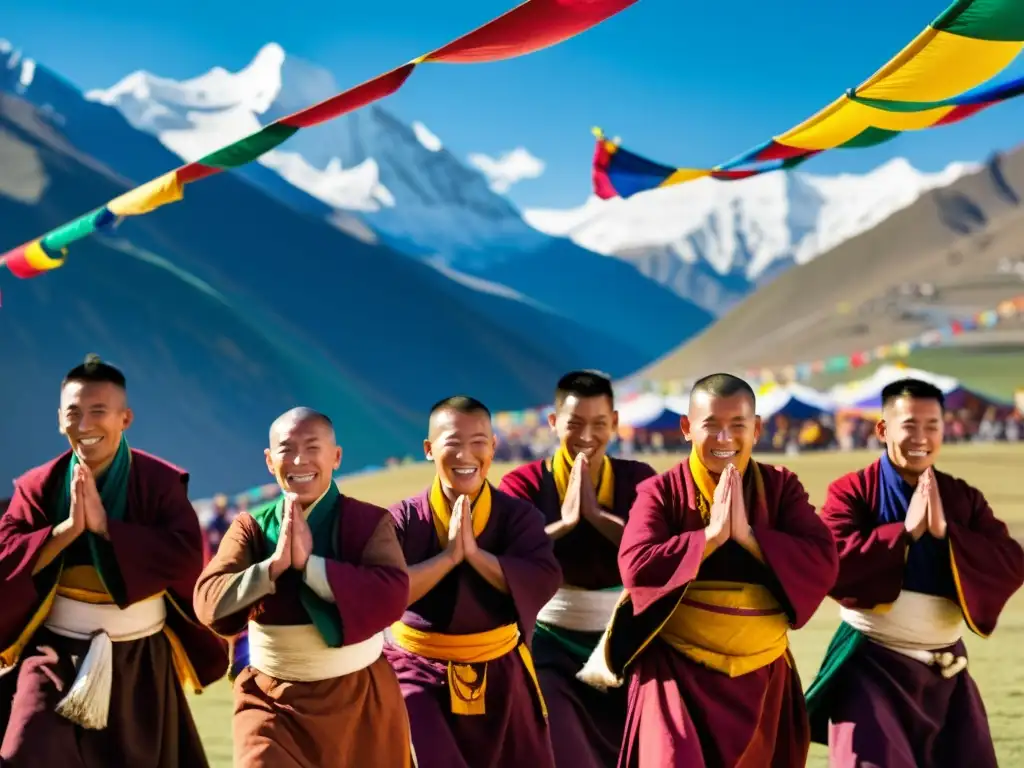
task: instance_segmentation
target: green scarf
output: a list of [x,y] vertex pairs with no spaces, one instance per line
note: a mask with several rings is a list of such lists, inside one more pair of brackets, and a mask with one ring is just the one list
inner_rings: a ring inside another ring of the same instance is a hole
[[[337,559],[337,516],[334,509],[341,495],[333,479],[326,493],[315,503],[306,516],[313,537],[313,554],[321,557]],[[300,588],[300,600],[308,615],[328,646],[334,648],[341,647],[343,639],[340,617],[336,606],[320,598],[304,581]],[[268,558],[275,551],[279,539],[283,517],[285,500],[283,496],[250,512],[266,539]]]
[[832,709],[833,699],[841,670],[860,648],[867,637],[845,622],[841,622],[833,636],[818,672],[806,691],[805,698],[811,729],[811,742],[828,745],[828,724]]
[[[122,433],[119,446],[112,462],[104,472],[95,478],[96,486],[108,520],[123,521],[126,516],[128,483],[131,469],[131,452],[126,439]],[[92,562],[104,586],[118,604],[123,603],[125,593],[122,576],[118,567],[111,543],[102,537],[87,531],[85,535],[89,546]],[[54,523],[58,524],[70,518],[71,490],[75,467],[81,463],[77,453],[73,452],[63,481],[62,491],[56,499],[57,503],[53,516]]]

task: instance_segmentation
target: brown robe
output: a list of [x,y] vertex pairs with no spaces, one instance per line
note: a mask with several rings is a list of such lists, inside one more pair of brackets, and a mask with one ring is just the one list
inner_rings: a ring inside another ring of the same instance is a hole
[[[311,682],[291,682],[271,677],[250,666],[243,668],[234,682],[235,704],[233,727],[235,765],[250,768],[350,768],[354,766],[408,768],[412,765],[409,723],[397,677],[383,655],[367,668],[341,677]],[[345,646],[358,643],[387,628],[402,615],[409,593],[409,577],[390,515],[384,509],[343,496],[337,501],[339,560],[326,559],[326,576],[340,618]],[[232,523],[195,587],[195,608],[200,619],[225,637],[242,633],[250,620],[265,625],[311,624],[311,620],[300,602],[301,573],[290,569],[274,583],[267,578],[262,589],[254,578],[249,589],[239,589],[237,576],[273,555],[263,534],[250,514],[242,512]]]
[[100,730],[85,730],[54,711],[74,679],[77,661],[87,653],[90,641],[62,637],[40,626],[17,653],[20,642],[59,576],[62,561],[87,542],[81,536],[55,561],[33,577],[32,571],[53,527],[46,510],[52,509],[71,458],[70,451],[16,480],[14,498],[0,522],[0,650],[18,666],[3,677],[17,679],[9,719],[0,750],[0,763],[6,768],[25,766],[173,768],[208,765],[172,657],[171,635],[179,642],[201,687],[226,675],[228,661],[226,643],[196,621],[189,598],[202,565],[202,536],[196,514],[187,497],[188,473],[133,448],[124,521],[109,520],[106,547],[116,563],[123,589],[113,598],[123,608],[164,591],[167,605],[167,631],[140,640],[113,643],[114,674],[107,728]]

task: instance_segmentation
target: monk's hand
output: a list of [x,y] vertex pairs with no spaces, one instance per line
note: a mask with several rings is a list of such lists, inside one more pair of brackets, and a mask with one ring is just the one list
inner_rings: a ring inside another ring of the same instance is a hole
[[448,531],[448,543],[445,551],[449,558],[453,567],[461,563],[465,558],[464,538],[462,531],[464,520],[463,514],[468,508],[468,502],[465,496],[460,496],[453,506]]
[[929,533],[935,538],[944,539],[947,534],[947,525],[942,502],[933,470],[930,466],[924,474],[928,479],[928,500],[927,527]]
[[292,527],[291,538],[291,567],[297,570],[304,570],[308,562],[309,557],[313,554],[313,536],[305,516],[305,510],[295,497],[291,496],[285,503],[291,505],[291,523]]
[[915,542],[928,530],[929,518],[929,505],[930,501],[928,473],[926,471],[919,479],[914,493],[910,501],[905,521],[905,528],[910,534]]
[[582,486],[583,469],[578,457],[571,470],[565,495],[561,509],[561,519],[565,528],[572,529],[578,524],[581,517],[581,504],[583,503]]
[[271,580],[276,580],[291,567],[292,559],[292,541],[293,531],[291,507],[286,501],[283,512],[281,525],[277,545],[271,558],[268,571]]
[[84,477],[82,473],[82,465],[78,464],[73,468],[70,492],[70,513],[68,519],[58,525],[58,534],[66,531],[73,532],[76,536],[86,531],[86,507],[87,501]]
[[85,518],[86,530],[103,537],[107,537],[107,516],[95,482],[95,478],[91,470],[83,462],[77,465],[80,469],[83,482],[85,505]]
[[468,498],[463,495],[460,499],[462,503],[462,510],[461,531],[463,542],[463,550],[465,559],[471,559],[477,555],[479,548],[473,526],[472,513],[472,508]]
[[729,539],[731,531],[732,485],[728,478],[728,470],[731,466],[720,477],[711,506],[709,521],[705,531],[707,541],[716,546],[720,545]]
[[731,464],[726,467],[729,478],[731,499],[730,516],[730,538],[737,542],[742,544],[750,539],[753,535],[744,501],[742,489],[742,476],[736,468]]
[[574,466],[580,466],[580,499],[579,514],[582,519],[593,520],[600,517],[601,510],[590,474],[589,459],[581,452],[577,457]]

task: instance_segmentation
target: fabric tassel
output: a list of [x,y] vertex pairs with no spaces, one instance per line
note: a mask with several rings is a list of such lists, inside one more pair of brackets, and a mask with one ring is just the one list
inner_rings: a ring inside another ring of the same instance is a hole
[[112,643],[109,636],[104,632],[99,632],[92,637],[88,652],[81,663],[74,681],[67,694],[59,703],[55,709],[58,714],[86,729],[101,730],[107,727],[112,684]]
[[577,679],[603,692],[609,688],[618,688],[623,684],[624,680],[616,677],[609,667],[606,654],[608,635],[607,630],[603,635],[584,666],[576,675]]

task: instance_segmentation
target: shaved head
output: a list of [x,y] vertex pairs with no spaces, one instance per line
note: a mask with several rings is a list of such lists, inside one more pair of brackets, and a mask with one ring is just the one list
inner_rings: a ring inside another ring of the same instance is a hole
[[477,399],[463,395],[456,395],[439,401],[433,405],[430,411],[428,423],[428,435],[432,437],[436,436],[437,431],[442,428],[442,422],[447,422],[444,418],[447,414],[478,415],[485,416],[489,423],[492,415],[486,405]]
[[716,373],[701,378],[693,385],[690,395],[691,404],[696,396],[700,396],[716,398],[730,398],[740,394],[749,397],[752,407],[756,408],[756,397],[753,388],[743,379],[734,375],[726,373]]
[[335,436],[333,422],[327,415],[307,407],[297,407],[289,410],[278,417],[271,425],[269,432],[269,438],[271,445],[283,434],[289,432],[297,426],[307,423],[319,423],[330,431],[333,440]]
[[307,407],[298,407],[285,412],[274,421],[270,428],[270,446],[265,452],[267,468],[277,481],[280,488],[287,493],[294,493],[303,505],[313,503],[325,493],[333,479],[333,473],[340,467],[342,451],[337,442],[332,420],[324,414]]

